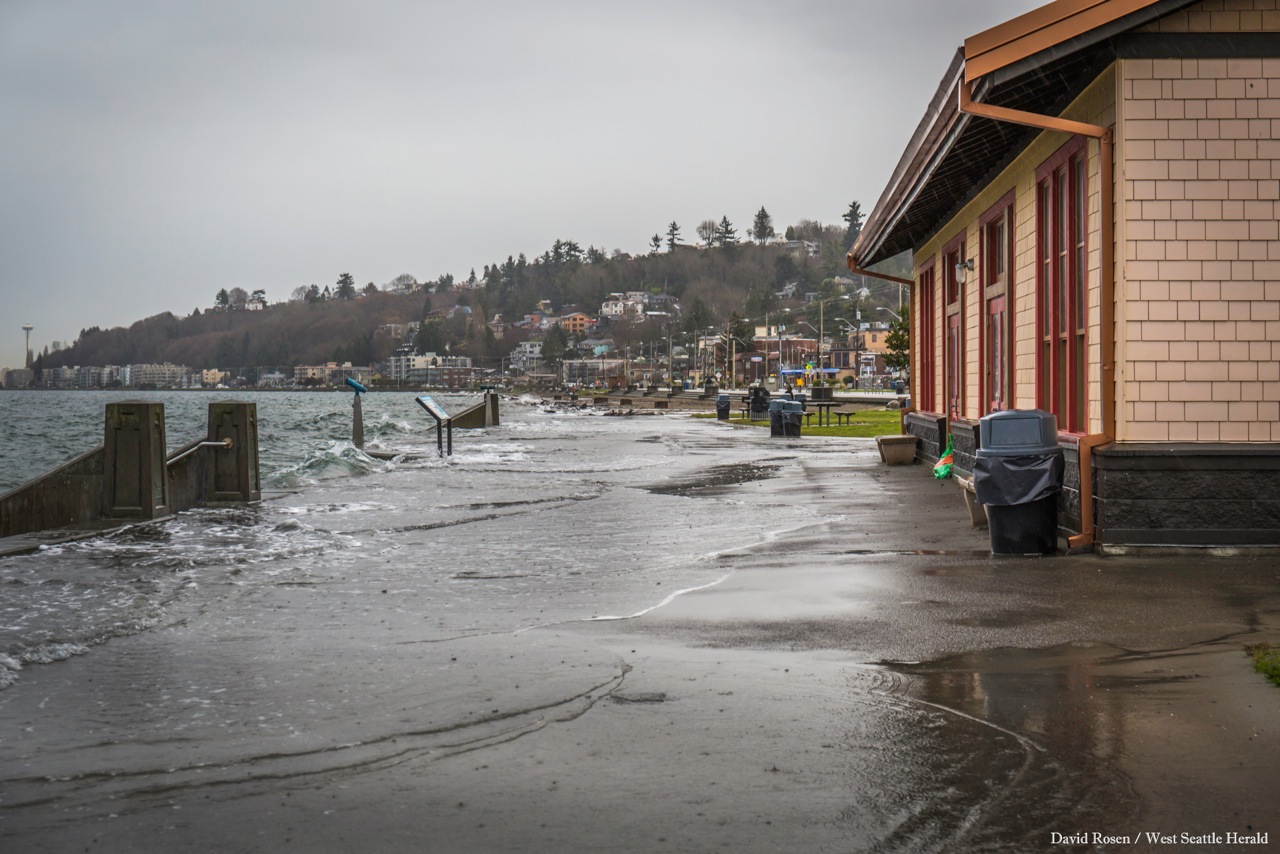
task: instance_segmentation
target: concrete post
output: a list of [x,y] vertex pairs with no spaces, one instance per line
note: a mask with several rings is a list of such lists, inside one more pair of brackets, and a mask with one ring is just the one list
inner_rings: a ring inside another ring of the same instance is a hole
[[500,422],[499,407],[499,398],[497,392],[492,390],[485,391],[485,402],[487,405],[487,415],[486,426],[499,426]]
[[168,479],[166,472],[166,442],[163,404],[149,401],[124,401],[107,405],[105,417],[102,515],[112,517],[153,519],[171,514]]
[[207,469],[205,500],[216,502],[247,502],[260,500],[258,428],[256,413],[256,403],[239,401],[222,401],[208,404],[208,441],[232,440],[231,448],[206,448]]

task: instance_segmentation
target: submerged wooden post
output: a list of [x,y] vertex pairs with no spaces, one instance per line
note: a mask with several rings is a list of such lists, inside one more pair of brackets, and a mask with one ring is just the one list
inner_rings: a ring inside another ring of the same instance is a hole
[[102,515],[108,517],[153,519],[171,514],[168,478],[166,472],[166,442],[163,403],[148,401],[125,401],[106,405],[105,417],[102,507]]
[[354,396],[353,403],[353,417],[352,440],[353,445],[357,448],[363,448],[364,444],[362,409],[361,401],[359,393]]
[[256,413],[256,403],[239,401],[222,401],[208,404],[208,441],[214,442],[232,439],[230,448],[206,448],[207,460],[205,500],[220,502],[248,502],[261,500],[259,465],[258,427]]

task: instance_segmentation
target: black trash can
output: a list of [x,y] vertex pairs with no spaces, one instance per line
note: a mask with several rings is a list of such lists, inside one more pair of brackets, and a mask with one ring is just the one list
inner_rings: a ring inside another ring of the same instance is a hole
[[759,386],[755,386],[749,390],[749,414],[750,420],[764,420],[768,418],[769,406],[769,399],[770,395],[768,390]]
[[716,414],[717,420],[725,421],[729,420],[730,414],[730,398],[728,394],[718,394],[716,401]]
[[976,499],[986,506],[992,553],[1011,555],[1050,554],[1057,551],[1057,497],[1062,488],[1064,461],[1057,439],[1056,416],[1040,410],[1006,410],[983,417],[979,423],[979,443],[974,466],[974,484]]
[[784,401],[782,415],[783,436],[792,437],[801,437],[801,421],[803,409],[803,403],[796,401]]
[[784,416],[785,412],[783,407],[789,402],[780,398],[769,401],[768,410],[768,415],[770,423],[770,437],[780,437],[785,435]]

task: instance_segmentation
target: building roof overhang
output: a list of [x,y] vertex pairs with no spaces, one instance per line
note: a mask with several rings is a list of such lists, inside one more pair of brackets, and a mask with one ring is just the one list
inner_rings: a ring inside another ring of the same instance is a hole
[[1133,30],[1199,0],[1059,0],[967,39],[964,47],[958,50],[890,179],[849,254],[850,266],[866,268],[926,242],[984,188],[1041,132],[1036,129],[975,117],[960,111],[957,96],[961,84],[972,84],[974,101],[1044,115],[1058,115],[1120,55],[1142,55]]

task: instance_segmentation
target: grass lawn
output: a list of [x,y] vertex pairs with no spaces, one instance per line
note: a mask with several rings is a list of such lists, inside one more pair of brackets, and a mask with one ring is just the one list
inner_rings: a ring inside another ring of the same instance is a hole
[[[866,438],[900,433],[900,416],[898,410],[867,410],[855,414],[849,423],[837,426],[825,426],[821,427],[801,424],[801,438],[830,436],[845,437],[859,437]],[[761,427],[766,429],[771,425],[768,420],[745,421],[739,418],[731,418],[727,423],[735,428],[750,427]],[[715,418],[714,414],[699,413],[694,415],[695,418]]]
[[1252,656],[1255,668],[1258,672],[1268,677],[1274,683],[1280,686],[1280,647],[1268,644],[1259,644],[1246,647],[1246,652]]

